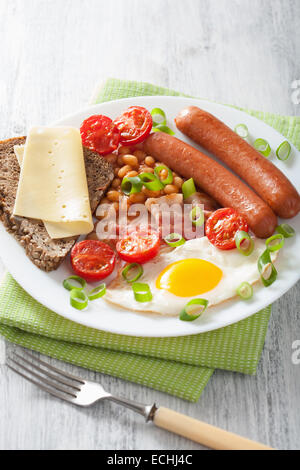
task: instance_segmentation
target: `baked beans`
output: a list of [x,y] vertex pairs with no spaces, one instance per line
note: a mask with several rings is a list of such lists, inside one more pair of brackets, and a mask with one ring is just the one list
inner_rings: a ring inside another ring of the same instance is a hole
[[119,178],[114,178],[114,180],[113,180],[111,185],[114,189],[118,189],[116,188],[120,187],[121,183],[121,179]]
[[179,188],[173,184],[169,184],[165,186],[163,190],[165,194],[169,195],[174,193],[178,193],[179,192]]
[[133,155],[137,157],[138,161],[140,162],[144,161],[147,155],[146,154],[146,153],[141,150],[137,150],[133,152]]
[[150,167],[154,167],[155,161],[153,157],[149,156],[148,155],[145,159],[145,164]]
[[[110,204],[117,212],[119,209],[119,204],[123,205],[128,208],[133,204],[145,204],[148,198],[158,198],[164,195],[169,195],[178,193],[181,189],[184,180],[173,171],[173,183],[167,185],[161,190],[153,191],[143,186],[141,192],[130,194],[128,197],[123,194],[120,188],[124,177],[135,177],[142,173],[154,173],[154,168],[163,164],[148,155],[143,151],[136,148],[132,153],[130,147],[123,146],[119,148],[118,155],[113,153],[105,156],[115,167],[114,172],[115,176],[107,193],[105,198],[103,198],[100,204]],[[162,169],[159,174],[161,181],[165,180],[168,175],[168,169]],[[94,237],[94,231],[88,236]],[[103,217],[95,216],[101,220]]]
[[134,168],[138,166],[138,160],[136,156],[127,154],[122,156],[123,164],[128,165],[129,165]]
[[114,190],[111,190],[107,192],[107,199],[111,202],[115,202],[119,201],[120,193],[118,191]]
[[118,173],[118,177],[122,179],[123,179],[128,172],[132,171],[132,167],[128,165],[126,165],[121,168],[120,169]]

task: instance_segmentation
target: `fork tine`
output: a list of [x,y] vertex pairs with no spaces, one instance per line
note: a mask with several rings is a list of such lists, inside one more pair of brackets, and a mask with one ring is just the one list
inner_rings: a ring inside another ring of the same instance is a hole
[[83,384],[85,383],[84,380],[77,376],[75,376],[55,367],[40,359],[35,356],[27,351],[23,353],[26,354],[24,355],[34,360],[40,364],[43,365],[49,369],[67,378],[71,379],[80,383]]
[[75,385],[74,384],[58,375],[55,375],[50,372],[46,369],[44,369],[33,363],[34,362],[29,361],[25,358],[15,352],[14,351],[14,356],[15,356],[20,359],[24,362],[28,364],[36,370],[37,370],[41,373],[59,382],[62,384],[72,388],[75,390],[80,391],[80,388]]
[[69,398],[69,396],[64,395],[38,382],[24,374],[20,371],[15,368],[11,365],[7,363],[7,367],[14,371],[16,373],[24,378],[44,391],[47,392],[53,396],[57,398],[59,398],[68,402],[73,403],[73,399]]
[[60,385],[59,384],[49,380],[31,370],[22,364],[21,364],[11,357],[10,360],[11,361],[22,369],[40,380],[41,382],[50,386],[57,390],[61,391],[74,398],[76,398],[75,392],[73,393]]

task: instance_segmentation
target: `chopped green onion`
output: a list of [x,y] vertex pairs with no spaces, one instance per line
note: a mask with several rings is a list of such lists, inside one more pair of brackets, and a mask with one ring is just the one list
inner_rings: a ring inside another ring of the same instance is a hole
[[206,309],[208,305],[208,301],[205,299],[194,299],[189,302],[188,302],[184,308],[180,313],[180,317],[179,315],[180,320],[185,321],[193,321],[200,317],[204,312]]
[[140,283],[136,282],[132,284],[132,288],[134,293],[135,300],[139,302],[147,302],[152,300],[152,293],[151,293],[149,285],[145,283]]
[[237,290],[237,294],[244,300],[249,300],[253,295],[253,289],[251,285],[247,282],[243,282],[238,288]]
[[255,149],[259,151],[263,156],[267,157],[269,156],[271,152],[271,148],[269,144],[265,139],[259,138],[255,140],[254,144],[253,144]]
[[[267,249],[271,252],[274,252],[279,250],[284,246],[285,240],[284,236],[281,234],[276,234],[276,235],[269,237],[266,241],[266,245]],[[272,243],[275,242],[277,243]]]
[[261,276],[261,279],[265,287],[267,287],[274,283],[277,277],[277,272],[271,260],[270,253],[268,249],[266,249],[263,253],[258,260],[258,269]]
[[182,245],[185,243],[185,239],[180,234],[176,233],[171,233],[164,238],[164,240],[169,246],[173,247],[177,247]]
[[236,248],[237,248],[239,252],[245,256],[250,256],[254,249],[254,242],[252,238],[247,232],[243,231],[239,231],[236,233],[235,240]]
[[[70,291],[73,289],[76,289],[81,290],[85,288],[87,283],[86,282],[84,279],[78,276],[73,275],[64,280],[63,283],[64,288]],[[71,282],[69,281],[75,281],[75,284]]]
[[155,132],[163,132],[170,135],[175,135],[174,131],[169,128],[168,126],[161,124],[157,126],[152,128],[152,131]]
[[[164,165],[160,165],[156,167],[154,171],[155,175],[159,178],[162,184],[165,185],[172,184],[173,180],[173,173],[169,168]],[[164,179],[160,179],[160,174],[162,170],[167,170],[168,174],[166,178]]]
[[164,111],[162,109],[158,108],[154,108],[151,112],[151,115],[153,119],[153,127],[156,127],[160,125],[166,125],[167,120],[166,119],[166,115]]
[[182,191],[184,199],[186,199],[196,192],[196,189],[193,178],[190,178],[190,179],[184,182],[182,186]]
[[285,142],[282,142],[278,148],[277,147],[276,154],[277,158],[282,161],[286,161],[289,157],[291,152],[291,146],[289,142],[287,141],[283,141]]
[[103,283],[98,286],[90,291],[88,294],[88,298],[90,301],[95,300],[102,297],[106,292],[106,287],[105,283]]
[[200,206],[195,206],[191,211],[189,215],[193,225],[196,226],[202,226],[204,223],[204,213]]
[[70,305],[78,310],[82,310],[85,309],[88,305],[88,296],[83,290],[75,288],[71,290],[70,295]]
[[164,186],[157,176],[155,174],[144,172],[139,175],[140,180],[141,180],[143,185],[148,189],[152,191],[155,191],[160,190],[164,188]]
[[249,134],[248,127],[244,124],[238,124],[235,128],[234,130],[240,137],[245,139],[247,138]]
[[[122,275],[125,280],[129,283],[132,283],[136,281],[142,276],[143,272],[143,267],[138,263],[129,263],[131,264],[127,264],[122,271]],[[128,276],[129,270],[132,277],[130,277]],[[134,276],[132,275],[135,274]]]
[[124,177],[122,181],[121,188],[124,194],[129,195],[129,194],[138,193],[141,191],[143,184],[139,177],[137,176],[135,177]]
[[278,226],[277,225],[276,231],[281,234],[286,238],[290,238],[294,236],[296,233],[294,229],[288,224],[284,223]]

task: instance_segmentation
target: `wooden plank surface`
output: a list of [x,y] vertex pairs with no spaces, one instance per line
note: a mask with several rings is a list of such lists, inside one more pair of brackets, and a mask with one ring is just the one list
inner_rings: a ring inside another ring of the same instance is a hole
[[[299,54],[300,38],[300,1],[293,0],[126,0],[0,0],[0,134],[2,138],[24,134],[30,125],[49,123],[86,105],[96,84],[109,76],[148,81],[212,100],[286,114],[299,114],[300,105],[291,103],[292,82],[300,78]],[[292,343],[300,337],[300,290],[298,284],[275,304],[264,350],[256,378],[217,370],[197,405],[140,386],[84,370],[80,370],[84,377],[98,380],[115,393],[150,403],[156,401],[163,405],[278,448],[300,448],[300,416],[299,405],[300,367],[291,363]],[[49,397],[9,371],[4,364],[6,355],[15,347],[0,340],[0,449],[196,449],[200,446],[143,423],[141,418],[112,404],[100,404],[90,409],[76,409]],[[75,366],[64,365],[68,371],[80,372]]]

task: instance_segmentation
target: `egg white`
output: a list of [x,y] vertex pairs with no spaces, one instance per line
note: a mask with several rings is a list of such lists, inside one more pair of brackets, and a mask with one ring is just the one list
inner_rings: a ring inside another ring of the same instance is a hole
[[[260,275],[258,271],[257,264],[259,256],[263,253],[266,248],[264,240],[259,239],[255,239],[255,248],[251,255],[247,257],[242,255],[237,249],[227,251],[223,251],[215,247],[208,241],[207,237],[203,237],[187,241],[185,244],[171,250],[162,250],[154,259],[143,265],[144,274],[137,282],[144,282],[149,285],[153,298],[150,302],[140,303],[135,300],[132,288],[123,278],[120,271],[118,275],[112,282],[107,289],[105,300],[127,309],[135,311],[158,313],[158,314],[170,316],[177,316],[187,303],[194,298],[203,298],[209,301],[209,307],[216,305],[226,300],[236,296],[236,290],[242,282],[247,282],[252,285],[260,279]],[[205,260],[215,265],[222,270],[222,277],[219,283],[211,290],[201,294],[190,297],[180,297],[168,291],[156,288],[156,281],[162,271],[171,264],[177,261],[184,260],[189,258]],[[278,252],[272,253],[272,260],[275,261]]]

